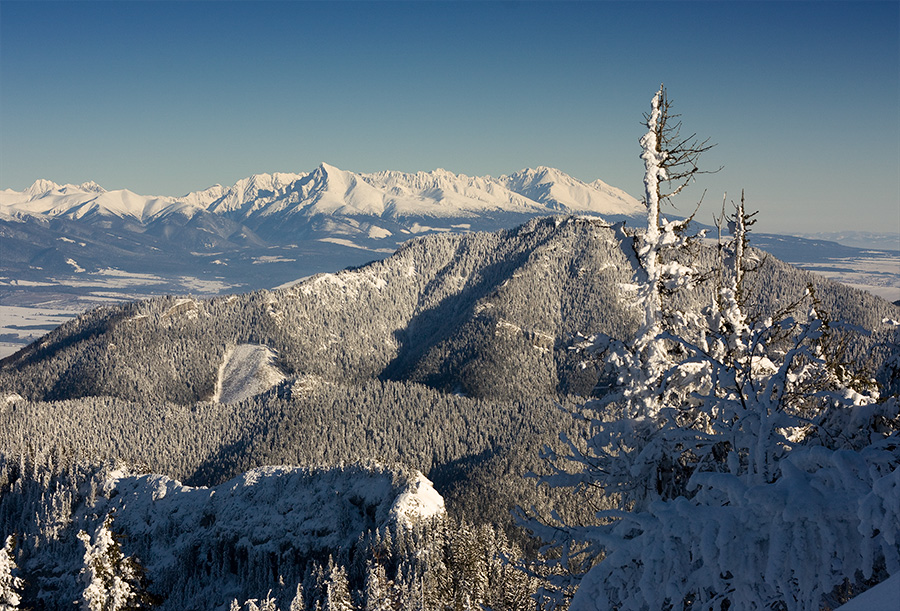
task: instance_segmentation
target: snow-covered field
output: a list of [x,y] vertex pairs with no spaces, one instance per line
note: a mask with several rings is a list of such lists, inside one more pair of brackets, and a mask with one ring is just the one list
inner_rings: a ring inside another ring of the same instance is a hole
[[78,315],[79,311],[53,309],[34,307],[21,307],[0,305],[0,358],[7,357],[57,326]]
[[820,274],[837,281],[872,293],[892,302],[900,300],[900,254],[892,255],[877,253],[870,257],[835,259],[827,262],[805,263],[797,264],[802,268]]

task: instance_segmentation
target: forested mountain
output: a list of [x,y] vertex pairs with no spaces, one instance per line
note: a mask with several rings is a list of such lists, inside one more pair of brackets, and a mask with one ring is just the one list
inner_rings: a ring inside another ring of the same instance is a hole
[[[465,235],[431,236],[409,242],[389,259],[339,273],[318,275],[289,288],[205,300],[168,297],[93,310],[59,328],[1,363],[0,387],[32,400],[59,400],[104,395],[138,401],[167,401],[184,404],[213,399],[227,352],[245,344],[268,347],[286,378],[278,384],[283,392],[319,383],[360,383],[372,379],[417,382],[438,390],[477,398],[510,399],[588,392],[596,381],[573,365],[577,359],[570,349],[577,334],[601,332],[623,338],[634,331],[638,314],[627,306],[637,272],[630,238],[624,226],[577,218],[534,220],[513,230]],[[876,333],[872,337],[854,336],[850,357],[866,358],[881,333],[893,328],[882,320],[896,318],[894,307],[884,301],[794,269],[768,257],[762,269],[749,277],[761,315],[790,303],[810,282],[820,286],[820,298],[833,317]],[[713,251],[700,249],[695,256],[711,265]]]
[[[512,230],[461,235],[433,235],[410,241],[388,259],[333,274],[317,275],[288,288],[208,299],[165,297],[92,310],[0,363],[0,446],[9,454],[0,484],[5,533],[20,532],[19,564],[32,580],[28,594],[51,608],[61,604],[43,584],[48,541],[89,525],[65,517],[93,505],[81,491],[94,475],[82,465],[107,457],[196,486],[215,486],[254,468],[278,463],[314,467],[372,459],[424,472],[442,495],[454,526],[430,525],[416,534],[424,549],[443,550],[442,570],[473,550],[465,534],[495,523],[481,539],[517,558],[533,554],[535,545],[514,527],[508,512],[515,504],[578,519],[594,510],[583,498],[538,487],[523,474],[544,471],[537,450],[582,425],[565,411],[582,397],[600,392],[611,382],[576,349],[586,335],[600,333],[624,340],[636,333],[642,312],[632,306],[642,276],[632,233],[625,225],[581,218],[538,218]],[[849,325],[841,357],[866,367],[886,386],[898,382],[889,366],[897,351],[899,308],[882,300],[764,257],[759,270],[746,276],[755,318],[764,318],[791,304],[812,284],[825,312]],[[317,557],[318,570],[304,557],[234,585],[234,597],[263,597],[269,587],[279,594],[279,608],[288,609],[284,593],[302,579],[311,591],[321,591],[327,557]],[[383,567],[397,588],[446,601],[471,587],[463,582],[437,587],[439,567],[397,552]],[[370,541],[334,559],[334,566],[348,566],[351,589],[361,598],[367,577],[366,560],[378,546]],[[493,600],[492,608],[523,608],[525,601],[500,603],[512,581],[484,564],[479,601]],[[223,559],[232,550],[199,563],[207,573],[192,576],[196,589],[232,570]],[[27,503],[46,508],[54,528],[16,522]],[[709,301],[709,286],[678,296],[678,306],[690,311]],[[138,523],[124,502],[113,521],[130,538]],[[696,268],[711,269],[715,250],[698,247],[691,255]],[[168,609],[193,598],[179,581]],[[145,549],[124,540],[122,547],[129,555]],[[107,509],[94,511],[101,523]]]

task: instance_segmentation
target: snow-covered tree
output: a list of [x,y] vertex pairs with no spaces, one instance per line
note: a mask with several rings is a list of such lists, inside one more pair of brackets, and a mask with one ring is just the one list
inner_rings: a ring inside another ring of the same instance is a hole
[[636,240],[638,261],[643,280],[644,321],[634,341],[620,342],[596,336],[587,345],[617,377],[617,386],[607,395],[584,406],[582,415],[591,421],[592,433],[586,440],[568,440],[568,454],[547,453],[559,466],[549,481],[558,485],[599,486],[619,502],[619,509],[599,513],[600,525],[568,528],[535,527],[542,538],[584,541],[581,552],[600,561],[585,575],[572,602],[572,609],[755,608],[818,609],[840,585],[900,572],[900,422],[897,398],[880,400],[870,381],[835,363],[826,345],[840,325],[829,324],[812,291],[777,315],[751,322],[746,309],[742,274],[752,265],[746,245],[750,219],[742,200],[728,224],[732,237],[722,245],[713,301],[701,312],[674,307],[674,292],[693,285],[698,275],[684,263],[682,226],[659,217],[659,183],[670,177],[665,167],[672,154],[660,137],[669,107],[662,90],[654,98],[642,144],[649,226]]
[[386,575],[385,569],[379,564],[369,561],[366,570],[365,597],[365,611],[388,611],[394,608],[392,593],[393,584],[390,583]]
[[147,608],[152,604],[152,597],[145,591],[143,569],[135,558],[125,556],[120,547],[119,538],[113,531],[113,518],[110,513],[97,528],[92,536],[81,530],[77,536],[83,542],[85,549],[83,567],[80,573],[81,582],[85,585],[80,602],[83,611],[114,611]]
[[13,553],[14,552],[15,538],[12,536],[8,536],[2,549],[0,549],[0,611],[5,611],[14,609],[18,609],[21,602],[21,591],[24,586],[24,582],[22,578],[13,574],[17,569]]
[[330,557],[327,572],[327,580],[325,586],[325,603],[324,607],[325,611],[353,611],[353,605],[349,589],[349,584],[345,568],[343,566],[335,564]]
[[302,584],[298,583],[295,595],[291,601],[289,611],[305,611],[305,605],[303,595],[303,588]]

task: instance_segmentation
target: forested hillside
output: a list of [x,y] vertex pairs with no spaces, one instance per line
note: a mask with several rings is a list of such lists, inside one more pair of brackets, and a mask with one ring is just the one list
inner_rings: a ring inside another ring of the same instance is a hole
[[[57,400],[107,395],[137,401],[166,401],[187,404],[214,398],[220,366],[229,348],[247,343],[273,349],[289,386],[319,381],[355,384],[372,379],[420,382],[434,389],[482,398],[517,398],[588,392],[594,383],[577,372],[570,349],[576,334],[602,332],[622,339],[635,331],[639,312],[630,307],[637,269],[631,238],[621,225],[608,226],[600,221],[571,218],[535,220],[508,232],[431,236],[408,243],[389,259],[335,274],[317,275],[290,288],[203,300],[169,297],[94,310],[63,326],[1,363],[0,388],[32,400]],[[897,317],[895,308],[882,300],[799,271],[768,257],[760,271],[749,278],[759,313],[771,313],[795,299],[810,282],[820,286],[819,295],[832,316],[877,334],[860,342],[863,356],[888,326],[882,320]],[[695,253],[701,265],[712,266],[712,249]],[[703,303],[704,295],[695,293],[696,304]]]
[[[275,591],[280,609],[287,609],[298,581],[305,584],[303,604],[325,603],[336,579],[366,609],[368,579],[391,581],[394,600],[419,595],[423,608],[475,604],[457,598],[479,583],[476,599],[496,609],[530,608],[537,584],[503,564],[485,564],[473,581],[460,580],[466,571],[498,553],[527,562],[535,559],[536,543],[514,524],[509,512],[517,505],[577,522],[591,515],[600,500],[540,487],[524,474],[548,472],[538,453],[541,446],[557,444],[560,433],[579,434],[585,425],[567,413],[580,401],[614,383],[577,348],[586,335],[601,334],[626,341],[639,329],[642,311],[635,307],[642,272],[633,231],[626,226],[570,217],[537,219],[510,231],[426,237],[409,242],[390,258],[351,270],[311,277],[289,288],[209,299],[167,297],[89,311],[0,363],[0,446],[6,454],[0,488],[4,534],[20,533],[16,558],[29,583],[24,591],[31,606],[61,609],[75,582],[52,586],[65,568],[50,568],[46,549],[63,544],[72,563],[74,532],[103,526],[108,502],[96,506],[97,490],[110,475],[97,466],[102,459],[122,460],[132,469],[164,475],[194,486],[217,486],[258,466],[285,464],[312,468],[373,460],[423,472],[445,499],[448,517],[399,536],[393,526],[333,552],[285,556],[288,542],[273,566],[253,568],[252,577],[238,577],[257,542],[227,544],[201,562],[190,576],[147,562],[148,576],[173,594],[165,608],[191,608],[211,579],[235,579],[229,595],[242,600]],[[896,360],[900,307],[764,257],[759,269],[746,277],[752,318],[768,318],[793,302],[812,284],[825,312],[849,325],[837,356],[869,370],[886,387],[897,384]],[[704,284],[673,297],[679,308],[696,311],[711,299],[712,288]],[[715,265],[715,249],[702,247],[676,254],[706,272]],[[132,538],[137,524],[124,503],[112,527]],[[122,550],[147,555],[149,543],[123,539]],[[440,562],[425,561],[414,549],[442,550]],[[34,523],[20,517],[34,512]]]

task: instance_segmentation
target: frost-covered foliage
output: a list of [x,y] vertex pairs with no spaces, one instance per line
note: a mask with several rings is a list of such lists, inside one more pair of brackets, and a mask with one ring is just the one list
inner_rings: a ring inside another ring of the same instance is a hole
[[143,589],[143,569],[134,558],[125,556],[120,548],[119,539],[113,531],[113,515],[108,513],[104,520],[95,530],[92,536],[83,531],[77,532],[77,537],[85,547],[82,570],[78,574],[84,587],[80,599],[80,607],[85,611],[116,611],[145,608],[149,607],[153,599]]
[[24,585],[23,579],[17,575],[17,566],[13,554],[15,541],[14,537],[10,535],[6,539],[4,547],[0,549],[0,611],[8,611],[14,609],[18,609],[21,602],[21,592]]
[[566,455],[547,452],[561,467],[549,480],[557,485],[600,486],[620,504],[618,509],[598,513],[599,525],[565,529],[536,526],[537,533],[547,539],[584,541],[577,550],[597,563],[580,582],[571,609],[760,608],[815,609],[833,602],[840,586],[854,587],[900,571],[900,407],[897,397],[880,398],[872,380],[836,363],[830,346],[841,325],[829,324],[812,291],[774,316],[750,320],[745,303],[744,272],[753,265],[746,250],[748,217],[741,202],[729,224],[732,234],[717,268],[715,294],[708,307],[700,313],[664,307],[676,301],[666,291],[692,285],[695,275],[686,264],[664,264],[666,247],[682,248],[676,232],[658,229],[651,191],[660,168],[649,160],[666,156],[654,149],[659,97],[657,93],[643,143],[648,181],[648,229],[636,238],[639,263],[644,275],[644,324],[633,342],[620,342],[598,336],[586,347],[603,356],[607,366],[617,377],[612,393],[585,405],[580,415],[592,422],[591,434],[584,440],[569,440]]
[[[145,599],[164,610],[227,610],[232,602],[240,609],[316,609],[415,608],[414,599],[425,610],[447,609],[464,600],[510,611],[535,607],[531,597],[538,588],[537,580],[515,569],[514,564],[527,562],[526,554],[495,525],[464,523],[444,513],[440,498],[423,478],[399,466],[357,465],[330,469],[260,468],[216,488],[189,488],[161,476],[133,473],[116,463],[102,466],[73,465],[55,473],[23,456],[18,465],[6,463],[0,471],[8,483],[0,493],[0,530],[14,522],[23,534],[18,554],[28,583],[22,593],[23,608],[70,609],[74,600],[86,608],[115,608],[130,591],[156,594]],[[140,558],[147,581],[133,579],[139,569],[130,559]],[[105,517],[114,510],[115,526]]]

